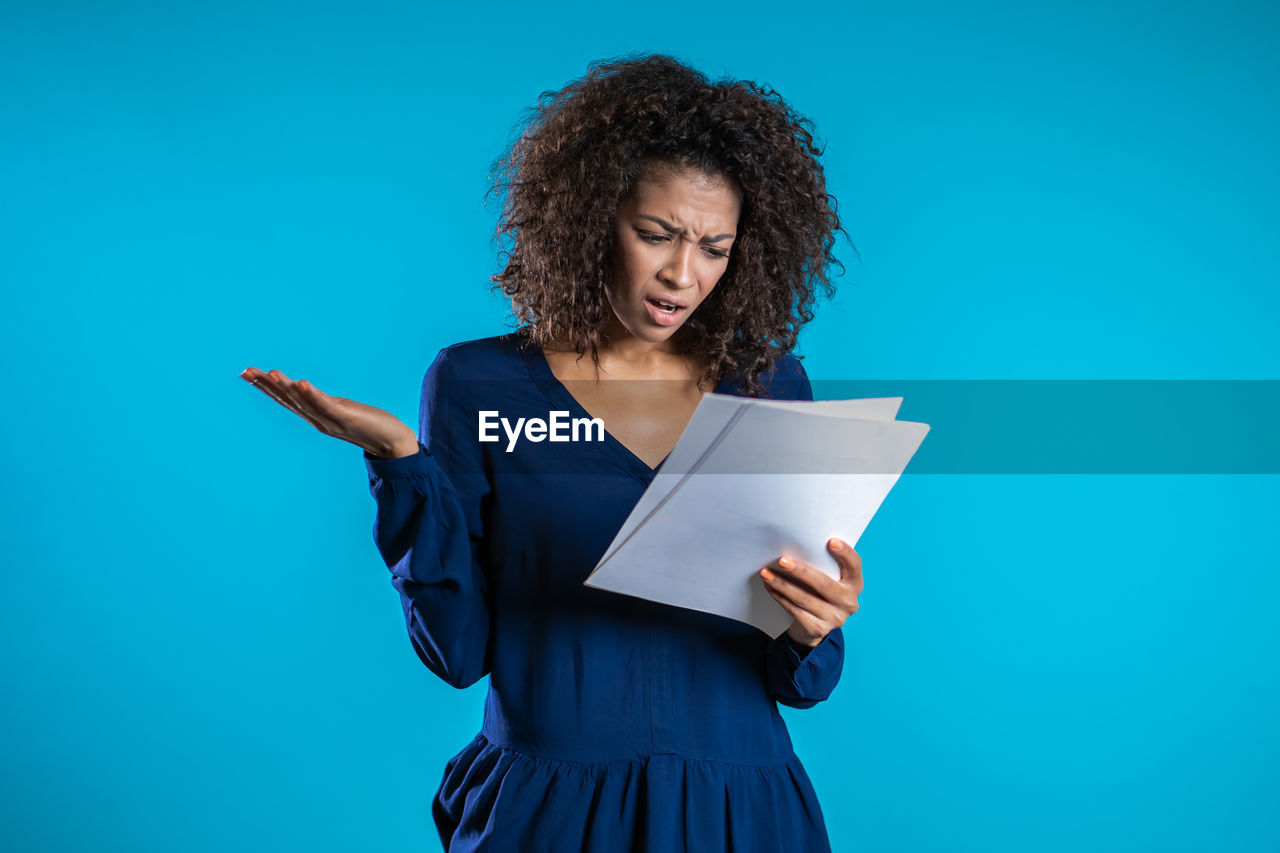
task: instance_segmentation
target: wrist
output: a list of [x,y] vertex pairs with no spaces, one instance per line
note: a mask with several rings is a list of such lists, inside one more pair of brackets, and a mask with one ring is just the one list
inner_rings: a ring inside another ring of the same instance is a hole
[[809,651],[821,644],[822,640],[821,638],[811,643],[798,640],[788,633],[786,636],[796,650],[802,653]]
[[410,444],[408,440],[399,441],[390,445],[366,448],[366,452],[375,459],[386,460],[403,458],[417,454],[419,450],[417,439],[415,437]]

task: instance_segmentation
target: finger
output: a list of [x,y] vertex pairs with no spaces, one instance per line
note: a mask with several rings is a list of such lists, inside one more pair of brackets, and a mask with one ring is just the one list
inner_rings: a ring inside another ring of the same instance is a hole
[[270,381],[270,387],[273,388],[283,405],[303,416],[302,406],[298,402],[297,394],[293,392],[293,380],[288,378],[281,369],[268,370],[266,376]]
[[291,380],[281,372],[280,374],[284,381],[282,387],[289,399],[312,416],[331,415],[333,403],[336,399],[322,392],[307,380]]
[[306,403],[314,416],[334,420],[337,413],[335,405],[340,399],[324,393],[306,380],[299,380],[293,384],[293,390],[301,401]]
[[292,380],[282,372],[277,369],[270,372],[276,376],[275,386],[280,394],[287,399],[294,410],[308,420],[312,420],[313,412],[308,400],[306,400],[297,387],[299,383]]
[[853,581],[860,591],[862,580],[862,561],[860,555],[844,541],[837,538],[833,538],[828,541],[828,549],[837,561],[840,568],[842,581]]
[[838,623],[858,609],[857,597],[861,591],[861,582],[855,587],[851,581],[845,580],[835,581],[823,572],[789,557],[781,557],[775,562],[783,579],[792,583],[796,588],[813,595],[822,600],[839,612]]
[[255,384],[277,402],[300,416],[322,432],[328,432],[328,426],[317,418],[317,413],[296,389],[296,383],[291,380],[280,370],[274,369],[263,374]]
[[266,373],[260,369],[251,366],[242,371],[240,376],[247,381],[262,390],[262,384],[266,378]]
[[264,372],[251,367],[254,372],[251,376],[248,370],[241,374],[257,388],[265,394],[281,405],[292,410],[296,411],[294,406],[283,393],[279,385],[278,371]]
[[795,620],[808,633],[817,636],[825,633],[829,629],[817,617],[800,607],[774,590],[770,589],[770,593],[773,597]]
[[296,381],[293,385],[294,390],[301,396],[307,399],[319,402],[328,397],[306,379]]
[[825,598],[833,598],[837,596],[840,582],[824,572],[791,557],[782,556],[776,562],[781,574],[796,583]]
[[838,606],[798,584],[773,572],[766,575],[762,572],[766,587],[776,597],[780,596],[818,619],[838,623],[842,620]]
[[337,405],[338,399],[321,392],[305,380],[299,380],[292,388],[298,400],[305,406],[303,415],[322,432],[347,440],[347,428]]

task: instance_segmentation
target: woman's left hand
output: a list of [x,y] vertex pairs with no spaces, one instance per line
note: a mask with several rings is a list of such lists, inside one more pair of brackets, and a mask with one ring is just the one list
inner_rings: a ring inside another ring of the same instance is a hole
[[840,566],[840,579],[836,580],[820,570],[784,555],[776,562],[784,574],[780,574],[767,567],[760,570],[766,589],[795,619],[786,633],[798,644],[815,648],[833,629],[841,626],[858,608],[858,597],[863,589],[861,558],[846,542],[832,538],[826,545]]

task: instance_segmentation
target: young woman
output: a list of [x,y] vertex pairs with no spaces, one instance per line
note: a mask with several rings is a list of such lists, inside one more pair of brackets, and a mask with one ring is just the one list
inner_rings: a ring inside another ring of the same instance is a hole
[[[498,164],[496,188],[503,196],[504,270],[494,277],[524,325],[512,333],[446,347],[426,372],[417,432],[385,411],[322,392],[306,381],[249,367],[242,376],[326,433],[362,447],[377,512],[373,535],[400,594],[413,647],[430,671],[459,688],[491,676],[481,732],[447,764],[432,812],[446,850],[597,851],[829,851],[822,810],[776,705],[807,708],[828,697],[842,673],[845,621],[857,608],[862,585],[860,557],[844,542],[826,543],[840,568],[840,580],[782,555],[781,572],[759,569],[759,580],[795,620],[776,640],[733,620],[602,591],[582,585],[681,434],[704,391],[812,400],[809,382],[791,350],[827,277],[838,220],[808,127],[775,93],[748,82],[713,82],[667,56],[594,64],[586,76],[541,99],[521,138]],[[600,441],[479,440],[482,411],[514,423],[558,412],[605,422]],[[399,717],[414,726],[412,708]]]

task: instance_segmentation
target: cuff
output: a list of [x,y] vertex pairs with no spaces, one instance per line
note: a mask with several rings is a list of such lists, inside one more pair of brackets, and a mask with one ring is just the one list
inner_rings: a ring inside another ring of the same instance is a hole
[[829,633],[822,641],[815,646],[811,647],[798,643],[788,634],[785,632],[776,639],[776,645],[793,667],[797,667],[812,658],[818,658],[822,656],[821,651],[830,645],[833,632]]
[[370,456],[367,451],[362,453],[368,475],[380,479],[393,479],[424,475],[429,472],[427,459],[431,454],[419,440],[419,452],[409,456],[393,459],[382,459]]

